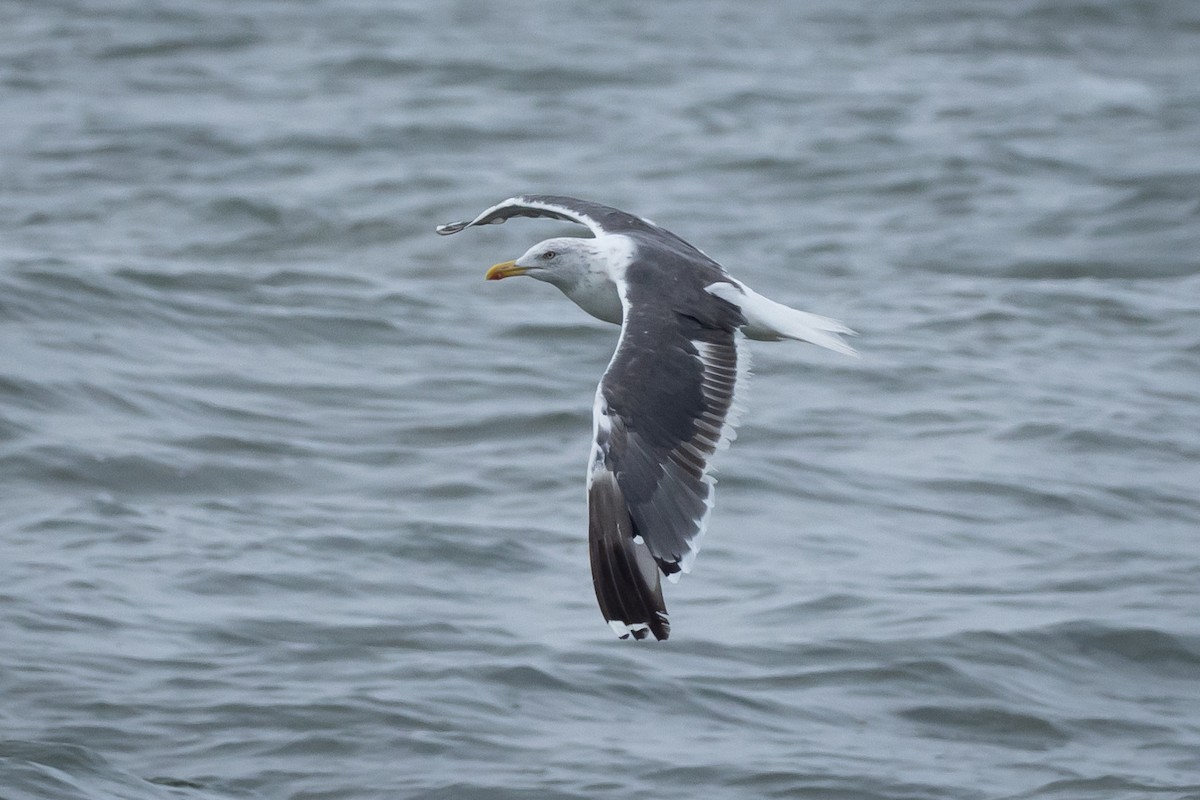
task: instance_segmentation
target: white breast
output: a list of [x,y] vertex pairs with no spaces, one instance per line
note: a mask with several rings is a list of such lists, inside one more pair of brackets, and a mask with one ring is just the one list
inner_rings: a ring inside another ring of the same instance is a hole
[[622,234],[604,234],[589,241],[591,267],[581,279],[568,289],[563,290],[568,297],[587,313],[603,321],[620,325],[623,319],[623,310],[617,285],[623,281],[626,269],[633,259],[637,247],[631,238]]
[[596,275],[594,280],[585,280],[581,281],[564,294],[588,314],[601,320],[619,325],[623,318],[623,310],[615,283]]

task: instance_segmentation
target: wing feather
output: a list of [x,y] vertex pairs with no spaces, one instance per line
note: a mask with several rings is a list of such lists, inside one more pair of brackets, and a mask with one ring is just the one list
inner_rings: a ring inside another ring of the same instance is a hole
[[553,195],[525,195],[509,198],[487,209],[472,220],[453,222],[438,226],[435,231],[442,235],[451,235],[473,226],[502,223],[513,217],[544,217],[577,223],[587,226],[596,237],[609,233],[659,229],[647,220],[605,205],[570,197]]
[[598,388],[594,414],[594,440],[589,478],[589,536],[593,575],[601,611],[618,632],[650,632],[662,640],[669,631],[659,572],[673,580],[690,569],[704,532],[711,508],[715,481],[711,474],[711,458],[732,436],[738,413],[734,398],[746,365],[738,329],[744,321],[736,307],[703,291],[704,281],[669,286],[678,303],[664,303],[661,273],[639,270],[635,261],[619,284],[625,314],[619,344]]

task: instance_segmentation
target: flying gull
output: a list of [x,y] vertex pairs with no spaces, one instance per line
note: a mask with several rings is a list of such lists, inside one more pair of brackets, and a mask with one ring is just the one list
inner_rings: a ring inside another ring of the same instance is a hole
[[471,220],[440,225],[436,232],[447,236],[473,226],[502,223],[513,217],[545,217],[582,224],[592,230],[593,238],[554,238],[539,242],[518,259],[494,265],[485,276],[492,281],[522,274],[554,285],[589,315],[621,326],[618,345],[595,393],[592,444],[587,480],[590,562],[596,596],[603,616],[620,637],[667,639],[670,629],[659,573],[673,582],[692,568],[713,504],[712,456],[732,440],[739,413],[735,395],[748,376],[749,355],[742,338],[771,341],[793,338],[852,356],[856,352],[838,336],[854,332],[836,320],[793,309],[763,297],[727,273],[720,264],[678,236],[645,219],[605,205],[564,196],[526,195],[503,200]]

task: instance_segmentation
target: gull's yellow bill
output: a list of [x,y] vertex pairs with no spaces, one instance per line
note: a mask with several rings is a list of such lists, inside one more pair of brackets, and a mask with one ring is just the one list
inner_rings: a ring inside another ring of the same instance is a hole
[[526,268],[516,266],[516,261],[508,261],[496,264],[489,269],[485,275],[485,280],[498,280],[509,277],[522,275],[527,271]]

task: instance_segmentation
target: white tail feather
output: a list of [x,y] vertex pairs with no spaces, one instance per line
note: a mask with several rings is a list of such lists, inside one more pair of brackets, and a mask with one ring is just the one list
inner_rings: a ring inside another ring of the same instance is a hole
[[739,307],[747,322],[742,330],[749,339],[771,341],[786,338],[804,341],[847,355],[858,356],[857,351],[841,339],[840,335],[856,335],[854,331],[837,320],[819,315],[793,309],[762,296],[739,282],[732,280],[728,282],[715,283],[705,288],[708,292]]

